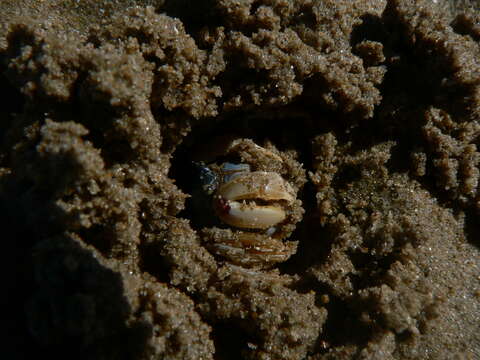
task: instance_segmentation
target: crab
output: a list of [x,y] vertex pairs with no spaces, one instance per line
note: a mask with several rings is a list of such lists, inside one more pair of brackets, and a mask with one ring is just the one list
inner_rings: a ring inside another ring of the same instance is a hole
[[223,226],[204,229],[201,233],[205,246],[213,253],[236,265],[252,268],[267,267],[287,260],[297,251],[297,241],[284,241],[293,231],[297,222],[301,220],[303,213],[302,203],[297,197],[298,190],[303,186],[304,179],[298,174],[304,174],[302,167],[291,155],[281,153],[272,144],[267,144],[268,148],[259,146],[249,139],[238,139],[229,144],[223,157],[239,159],[241,162],[227,162],[202,165],[200,174],[204,191],[209,194],[214,214]]

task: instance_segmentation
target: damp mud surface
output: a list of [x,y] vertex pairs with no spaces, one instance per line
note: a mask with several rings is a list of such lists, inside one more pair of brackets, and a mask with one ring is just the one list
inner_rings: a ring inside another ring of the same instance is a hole
[[[21,1],[6,0],[0,4],[0,118],[0,204],[2,232],[3,274],[1,312],[5,359],[23,359],[41,355],[58,359],[480,359],[480,152],[480,14],[475,3],[397,0],[281,0]],[[269,206],[284,219],[270,228],[237,229],[220,221],[232,212],[221,190],[217,190],[217,211],[212,210],[212,198],[201,189],[198,166],[246,163],[252,173],[285,181],[283,199],[257,192],[247,205],[259,211]],[[255,255],[256,266],[244,265],[242,258]],[[289,253],[272,262],[285,246]],[[232,155],[232,144],[245,144]]]

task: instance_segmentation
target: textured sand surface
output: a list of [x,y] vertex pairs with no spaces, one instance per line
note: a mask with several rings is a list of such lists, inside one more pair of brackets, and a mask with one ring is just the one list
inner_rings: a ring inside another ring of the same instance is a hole
[[[479,188],[480,94],[480,16],[478,3],[400,0],[313,0],[29,1],[6,0],[0,6],[0,88],[3,98],[0,114],[0,203],[4,260],[1,311],[7,359],[21,359],[42,355],[55,359],[412,359],[480,359],[480,192]],[[230,263],[208,250],[203,235],[219,222],[196,190],[191,161],[221,161],[224,141],[248,138],[282,156],[284,169],[259,150],[240,154],[248,163],[281,173],[298,189],[301,204],[290,217],[299,223],[284,226],[292,241],[298,241],[298,252],[287,261],[265,269],[247,269]]]

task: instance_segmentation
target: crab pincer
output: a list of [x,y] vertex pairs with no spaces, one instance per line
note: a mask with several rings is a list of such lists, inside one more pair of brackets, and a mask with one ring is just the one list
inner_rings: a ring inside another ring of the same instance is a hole
[[294,200],[293,189],[278,174],[271,172],[265,172],[257,171],[237,176],[229,182],[220,186],[214,199],[214,207],[220,220],[233,227],[251,229],[267,229],[285,220],[286,214],[282,202],[289,204]]

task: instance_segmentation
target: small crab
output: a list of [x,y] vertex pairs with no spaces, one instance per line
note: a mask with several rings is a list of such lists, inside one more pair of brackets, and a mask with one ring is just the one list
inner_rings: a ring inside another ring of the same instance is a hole
[[291,157],[284,156],[272,146],[268,149],[259,146],[249,139],[240,139],[233,142],[226,151],[227,156],[241,159],[241,163],[226,162],[219,164],[202,165],[200,173],[204,191],[210,195],[215,215],[227,228],[214,227],[202,230],[203,238],[208,249],[212,252],[225,258],[232,263],[248,267],[264,267],[287,260],[296,251],[297,243],[293,241],[281,241],[291,234],[297,222],[301,219],[303,212],[301,201],[297,199],[297,191],[304,183],[298,179],[292,185],[281,173],[291,177],[290,172],[303,175],[301,165]]

